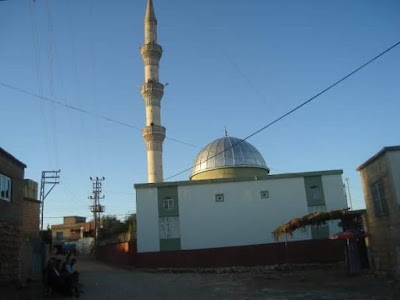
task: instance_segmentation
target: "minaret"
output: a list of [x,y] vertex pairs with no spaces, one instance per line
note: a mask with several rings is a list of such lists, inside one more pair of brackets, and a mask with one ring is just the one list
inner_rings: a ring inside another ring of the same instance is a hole
[[147,4],[144,23],[145,31],[145,39],[144,44],[140,49],[144,64],[145,81],[141,88],[141,93],[145,102],[146,110],[146,127],[143,128],[142,135],[147,147],[148,183],[163,182],[162,147],[165,136],[166,129],[161,126],[160,108],[160,104],[163,94],[164,86],[159,81],[159,63],[162,53],[162,47],[157,44],[157,22],[154,11],[152,0],[147,0]]

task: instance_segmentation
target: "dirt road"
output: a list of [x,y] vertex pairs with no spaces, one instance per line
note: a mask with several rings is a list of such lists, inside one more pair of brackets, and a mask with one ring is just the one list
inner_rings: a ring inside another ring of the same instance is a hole
[[272,273],[256,273],[252,272],[219,274],[215,273],[173,273],[122,269],[103,264],[92,259],[80,259],[77,269],[81,271],[81,281],[84,285],[84,294],[81,295],[81,299],[188,299],[192,300],[199,299],[390,299],[391,285],[387,280],[379,279],[366,275],[347,277],[341,269],[329,270],[309,270]]
[[[79,257],[76,268],[80,273],[80,280],[83,285],[83,293],[79,299],[94,299],[98,300],[115,299],[187,299],[191,300],[202,299],[305,299],[309,300],[318,299],[400,299],[399,286],[398,282],[377,278],[367,273],[350,277],[346,276],[343,267],[334,268],[328,267],[283,270],[279,269],[251,268],[244,272],[221,272],[226,270],[220,269],[216,272],[209,273],[203,272],[185,272],[175,273],[150,270],[125,269],[107,265],[90,258]],[[39,282],[30,284],[22,289],[14,289],[10,287],[0,287],[0,299],[44,299],[42,286]],[[53,297],[50,299],[67,299],[59,297]],[[397,293],[394,295],[395,287],[397,283]]]

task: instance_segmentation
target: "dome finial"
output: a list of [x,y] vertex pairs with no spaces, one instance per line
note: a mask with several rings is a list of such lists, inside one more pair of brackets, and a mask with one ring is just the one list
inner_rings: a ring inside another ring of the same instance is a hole
[[228,135],[227,130],[225,125],[224,129],[225,135],[226,138]]

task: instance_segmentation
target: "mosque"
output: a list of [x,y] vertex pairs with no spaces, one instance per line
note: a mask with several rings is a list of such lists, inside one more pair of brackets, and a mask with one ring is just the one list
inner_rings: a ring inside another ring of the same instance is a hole
[[[144,62],[145,81],[141,87],[141,92],[146,106],[146,125],[142,131],[147,151],[148,183],[136,184],[137,242],[137,253],[155,255],[165,253],[175,253],[177,258],[188,251],[194,255],[217,248],[220,256],[226,258],[226,253],[245,251],[261,245],[276,244],[271,233],[275,228],[293,218],[319,211],[327,211],[348,208],[343,187],[342,170],[331,170],[270,175],[270,171],[261,153],[247,141],[227,135],[215,140],[204,147],[195,158],[189,181],[163,182],[162,153],[162,145],[167,131],[161,124],[161,102],[164,87],[159,81],[159,64],[162,54],[162,47],[157,44],[157,22],[152,0],[147,0],[144,26],[145,30],[145,41],[140,51]],[[329,236],[341,231],[337,223],[333,221],[324,225],[297,232],[287,239],[290,243],[312,241],[326,241],[328,249]]]

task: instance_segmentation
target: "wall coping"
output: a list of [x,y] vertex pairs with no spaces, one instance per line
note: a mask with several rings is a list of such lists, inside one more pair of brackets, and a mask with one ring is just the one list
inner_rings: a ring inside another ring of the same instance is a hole
[[392,151],[400,151],[400,146],[386,146],[388,147],[383,147],[380,151],[371,157],[366,161],[359,166],[356,170],[359,171],[364,168],[371,163],[387,152]]
[[134,184],[134,188],[137,189],[153,188],[171,186],[185,186],[194,185],[215,184],[220,183],[239,182],[269,180],[282,179],[303,177],[312,176],[342,175],[344,170],[338,169],[335,170],[312,171],[310,172],[287,173],[272,175],[264,175],[252,177],[240,178],[228,178],[216,179],[194,180],[178,181],[172,182],[150,183],[142,183]]

